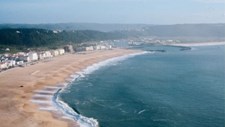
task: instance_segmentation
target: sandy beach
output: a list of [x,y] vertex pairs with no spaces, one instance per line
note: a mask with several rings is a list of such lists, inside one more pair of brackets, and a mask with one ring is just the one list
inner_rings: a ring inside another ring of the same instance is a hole
[[220,45],[225,45],[225,42],[203,42],[199,43],[179,43],[171,44],[169,45],[175,46],[179,46],[190,47],[203,46],[207,46]]
[[85,54],[67,54],[62,56],[56,57],[48,61],[42,62],[32,65],[25,67],[19,67],[8,70],[0,73],[0,109],[0,117],[1,127],[10,127],[14,126],[19,127],[60,127],[77,126],[75,122],[69,119],[64,119],[60,117],[55,114],[48,111],[40,110],[39,106],[31,101],[34,95],[36,90],[41,90],[47,86],[49,87],[48,89],[54,88],[58,84],[63,83],[72,74],[76,72],[80,71],[90,65],[113,57],[120,56],[137,52],[141,52],[140,51],[120,49],[113,49],[115,50],[98,51],[92,52],[88,52]]

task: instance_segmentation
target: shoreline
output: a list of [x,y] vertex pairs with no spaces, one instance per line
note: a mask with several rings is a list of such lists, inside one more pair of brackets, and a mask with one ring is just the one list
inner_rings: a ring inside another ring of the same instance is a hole
[[187,47],[191,47],[206,46],[212,46],[221,45],[225,45],[225,42],[198,42],[196,43],[181,43],[169,44],[167,45],[174,46],[178,46]]
[[[50,127],[48,126],[60,127],[75,126],[79,126],[74,121],[69,118],[65,117],[59,117],[60,114],[56,114],[54,108],[48,107],[48,103],[51,97],[52,93],[56,92],[55,90],[65,86],[64,82],[68,82],[68,76],[70,80],[72,76],[75,72],[79,72],[91,65],[108,59],[129,54],[141,52],[137,50],[117,49],[113,49],[115,50],[99,51],[93,52],[85,54],[70,54],[56,58],[51,61],[43,63],[43,62],[30,66],[23,68],[17,68],[10,70],[0,74],[0,84],[1,88],[0,97],[1,100],[0,105],[0,120],[2,123],[1,127],[10,127],[15,124],[19,127],[32,126],[38,127],[41,126]],[[42,107],[40,110],[40,105],[47,108],[43,109]],[[32,102],[34,99],[38,105]]]
[[75,120],[81,127],[98,127],[99,125],[98,121],[94,118],[91,118],[81,115],[78,110],[71,107],[69,105],[59,98],[60,93],[64,91],[65,89],[71,85],[73,85],[70,83],[72,83],[78,79],[83,77],[85,75],[90,74],[104,66],[111,66],[110,64],[125,60],[135,56],[145,54],[148,52],[144,51],[143,51],[141,52],[129,54],[124,55],[111,58],[95,63],[87,67],[79,72],[76,72],[69,77],[71,77],[67,83],[57,90],[57,91],[53,96],[53,106],[54,106],[62,111],[61,112],[66,118],[70,118]]

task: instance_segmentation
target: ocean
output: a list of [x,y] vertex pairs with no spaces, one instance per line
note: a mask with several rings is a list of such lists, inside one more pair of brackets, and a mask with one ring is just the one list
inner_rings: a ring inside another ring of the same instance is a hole
[[153,45],[135,47],[144,51],[143,53],[124,57],[115,58],[88,68],[79,74],[67,87],[60,91],[57,95],[58,100],[63,103],[64,106],[61,105],[64,111],[84,126],[96,126],[97,124],[101,127],[225,127],[225,46],[211,46],[193,47],[190,49],[179,47]]

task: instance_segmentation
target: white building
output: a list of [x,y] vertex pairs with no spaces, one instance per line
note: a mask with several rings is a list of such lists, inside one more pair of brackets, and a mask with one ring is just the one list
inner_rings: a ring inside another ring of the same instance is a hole
[[93,46],[88,46],[90,47],[85,47],[85,50],[88,51],[93,51],[94,50]]
[[50,51],[45,51],[44,54],[45,54],[45,58],[49,58],[53,57],[53,56]]
[[8,68],[13,67],[16,65],[16,61],[14,60],[8,60],[7,62],[7,66]]
[[108,47],[104,45],[97,45],[93,48],[96,50],[104,50],[108,49]]
[[59,55],[63,55],[65,52],[65,50],[63,49],[58,49]]
[[51,53],[53,57],[54,55],[54,57],[59,55],[59,51],[57,50],[52,50]]
[[28,58],[29,58],[28,62],[33,61],[39,60],[38,59],[38,54],[35,52],[32,52],[28,53]]
[[44,52],[40,52],[39,54],[38,52],[38,59],[40,60],[45,59],[45,55]]
[[101,50],[101,46],[100,45],[96,45],[95,47],[94,45],[94,50]]
[[105,50],[106,48],[106,46],[102,45],[100,47],[101,50]]
[[6,48],[5,51],[10,51],[10,48]]
[[72,45],[67,45],[64,47],[65,51],[65,52],[74,53],[74,49]]
[[7,68],[7,63],[3,62],[5,63],[0,63],[0,70],[8,69]]
[[38,54],[38,59],[40,60],[53,57],[52,53],[49,51],[44,51],[39,53]]

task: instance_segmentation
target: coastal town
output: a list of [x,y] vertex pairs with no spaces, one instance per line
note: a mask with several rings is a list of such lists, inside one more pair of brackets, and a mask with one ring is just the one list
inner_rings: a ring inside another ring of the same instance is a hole
[[[10,48],[8,48],[4,49],[6,53],[0,54],[0,73],[6,70],[11,69],[15,67],[24,67],[38,63],[38,62],[51,60],[54,57],[56,57],[67,54],[72,54],[74,53],[81,54],[92,51],[101,50],[111,50],[114,48],[130,48],[141,45],[148,44],[171,45],[182,46],[181,41],[179,40],[165,39],[161,39],[153,37],[142,37],[138,38],[134,38],[117,40],[111,40],[95,42],[87,42],[81,43],[77,45],[68,44],[56,49],[42,50],[38,49],[29,49],[29,47],[26,51],[22,51],[15,53],[8,53],[10,52]],[[216,42],[219,43],[225,43],[223,42]],[[185,46],[184,49],[186,49]]]
[[35,64],[41,61],[45,61],[50,60],[54,57],[60,56],[63,55],[70,53],[81,53],[99,50],[110,50],[113,48],[117,47],[124,48],[141,45],[144,44],[163,44],[161,45],[177,43],[181,42],[178,40],[167,40],[163,39],[161,40],[157,38],[151,37],[142,37],[140,38],[123,39],[119,40],[111,40],[95,42],[87,42],[81,43],[77,45],[68,44],[56,49],[42,50],[44,49],[29,49],[29,47],[26,51],[22,51],[14,53],[10,53],[10,48],[1,49],[1,50],[5,50],[5,53],[1,54],[0,55],[0,72],[16,67],[24,67]]
[[[110,50],[112,49],[112,45],[105,43],[103,44],[96,44],[82,45],[75,47],[72,45],[66,45],[62,48],[55,49],[53,50],[49,50],[35,51],[31,50],[26,52],[22,52],[12,53],[14,54],[8,53],[0,54],[0,72],[17,67],[24,67],[35,64],[41,61],[45,61],[50,60],[54,57],[56,57],[70,53],[77,53],[89,51],[102,50]],[[8,49],[7,47],[6,51],[10,51],[9,47]]]

